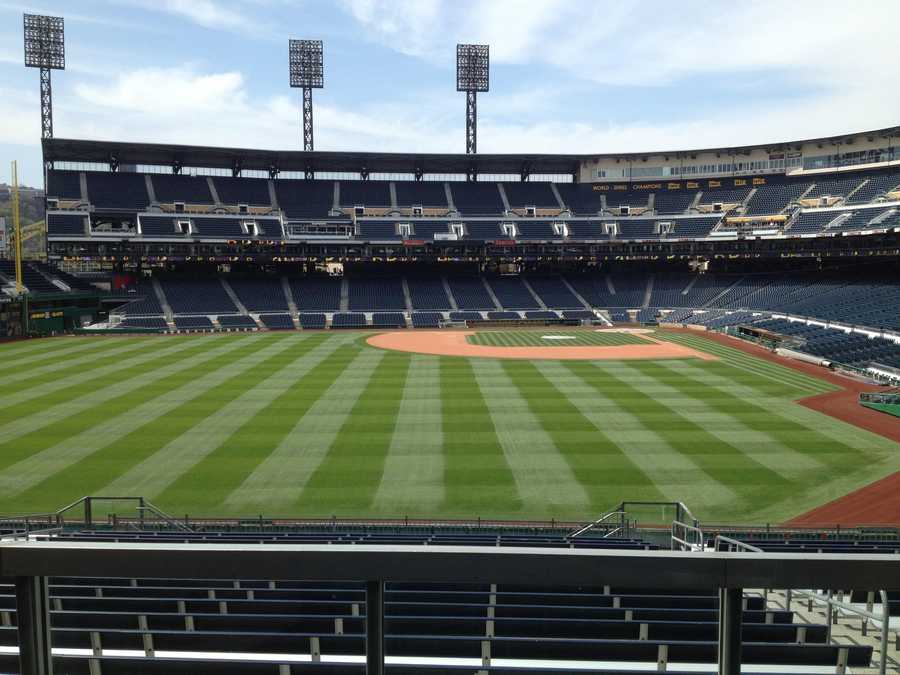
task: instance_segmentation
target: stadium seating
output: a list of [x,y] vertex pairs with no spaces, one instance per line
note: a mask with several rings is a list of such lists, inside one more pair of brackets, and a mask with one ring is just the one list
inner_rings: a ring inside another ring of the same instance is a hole
[[510,276],[489,279],[488,281],[501,306],[507,310],[528,309],[539,309],[540,306],[533,296],[525,286],[521,278]]
[[387,208],[391,206],[390,187],[389,181],[340,181],[340,204],[345,208],[360,206],[379,208]]
[[218,323],[225,329],[237,329],[242,330],[253,329],[257,329],[258,325],[251,317],[243,315],[221,315],[217,317]]
[[411,313],[411,320],[413,328],[439,328],[442,320],[442,316],[440,312],[426,312],[419,311]]
[[697,195],[697,191],[660,191],[655,193],[654,204],[654,209],[658,215],[675,214],[683,214],[693,202]]
[[134,297],[134,301],[130,301],[126,304],[116,308],[116,312],[129,316],[162,315],[163,311],[151,283],[147,282],[139,282],[127,290],[128,295]]
[[291,278],[290,286],[295,304],[300,311],[334,311],[340,309],[342,283],[340,279],[325,277]]
[[176,315],[183,314],[203,314],[236,313],[239,311],[228,295],[219,279],[210,279],[184,280],[166,279],[161,282],[167,301]]
[[291,330],[295,328],[292,320],[290,314],[282,313],[276,313],[272,314],[260,314],[259,319],[265,327],[271,330]]
[[85,172],[89,200],[94,209],[117,210],[129,210],[142,209],[149,205],[149,197],[147,192],[145,174],[131,173]]
[[361,313],[335,313],[332,317],[331,327],[335,329],[348,328],[365,328],[367,325],[365,314]]
[[859,204],[869,202],[881,197],[886,193],[900,186],[900,173],[892,172],[874,174],[868,176],[866,182],[849,197],[846,201],[850,204]]
[[453,311],[449,313],[449,320],[459,322],[465,321],[470,322],[479,322],[485,320],[481,312],[473,311]]
[[449,310],[451,306],[442,281],[440,278],[408,278],[407,283],[413,309],[436,310]]
[[379,328],[406,328],[406,321],[404,315],[399,312],[374,312],[372,315],[372,326]]
[[142,329],[165,330],[169,327],[163,317],[139,317],[137,318],[126,318],[117,324],[117,328],[128,329]]
[[283,312],[289,310],[280,279],[275,278],[261,279],[245,278],[231,278],[227,281],[240,301],[249,312]]
[[551,310],[534,310],[532,311],[525,311],[524,315],[526,319],[535,320],[554,320],[559,319],[559,314]]
[[211,331],[214,327],[209,318],[205,316],[176,316],[174,320],[177,329],[187,331]]
[[497,183],[491,182],[469,183],[454,182],[450,184],[455,207],[462,215],[498,215],[503,213],[505,209]]
[[522,318],[520,313],[515,311],[487,311],[487,320],[492,321],[503,321],[518,320]]
[[448,205],[445,187],[445,183],[436,181],[398,181],[394,182],[398,205],[403,206],[422,206],[423,208],[448,209]]
[[348,283],[349,297],[349,310],[370,310],[374,309],[381,310],[404,310],[406,306],[401,279],[350,279]]
[[470,309],[475,310],[490,310],[495,309],[495,305],[486,290],[480,278],[450,278],[448,281],[450,289],[458,308],[462,310]]
[[299,313],[299,322],[302,329],[324,329],[326,326],[326,315],[322,313]]
[[539,208],[559,209],[559,204],[548,182],[507,182],[502,184],[511,209],[521,209],[527,206],[533,206]]
[[77,201],[81,201],[81,193],[80,172],[72,171],[50,170],[47,176],[47,196],[51,198],[56,198]]
[[602,192],[594,190],[592,184],[574,183],[561,183],[556,186],[559,193],[568,209],[575,215],[596,215],[601,211],[602,205],[601,198]]
[[215,203],[209,189],[208,180],[204,177],[196,177],[166,174],[152,174],[151,179],[156,199],[160,203],[182,202],[186,204],[209,205]]
[[529,277],[528,281],[534,291],[547,307],[561,309],[576,309],[583,308],[582,303],[576,298],[565,284],[560,277]]
[[256,178],[244,178],[214,177],[213,182],[220,201],[222,204],[237,205],[244,204],[249,206],[272,207],[267,180]]
[[82,236],[86,236],[87,220],[84,214],[60,214],[48,213],[47,220],[48,236],[61,235]]
[[333,207],[334,193],[334,181],[279,179],[273,182],[279,206],[288,218],[326,218]]
[[779,214],[793,201],[802,196],[810,187],[811,183],[805,182],[791,182],[789,183],[760,186],[747,204],[746,215],[756,215]]

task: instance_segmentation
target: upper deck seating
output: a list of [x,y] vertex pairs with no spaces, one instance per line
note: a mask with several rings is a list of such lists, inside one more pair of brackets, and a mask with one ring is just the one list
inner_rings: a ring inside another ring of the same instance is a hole
[[746,215],[776,215],[785,210],[791,202],[799,198],[810,186],[810,182],[788,182],[790,183],[758,186],[756,192],[747,204]]
[[66,200],[81,201],[80,171],[49,170],[47,176],[47,198],[57,198]]
[[504,213],[504,205],[497,184],[493,182],[454,182],[450,184],[455,207],[462,215],[498,215]]
[[540,208],[558,209],[559,205],[549,182],[534,181],[536,182],[506,182],[502,184],[509,204],[512,209],[521,209],[527,206],[533,206]]
[[738,188],[711,188],[703,190],[699,203],[703,205],[709,205],[717,203],[730,204],[742,204],[750,193],[752,188],[746,187],[740,187]]
[[163,203],[185,202],[185,204],[210,205],[214,203],[209,187],[207,178],[189,176],[165,174],[152,174],[151,179],[154,190],[156,201]]
[[809,199],[826,196],[843,198],[852,192],[862,184],[864,177],[858,175],[849,177],[816,180],[814,186],[805,197]]
[[654,201],[654,209],[658,215],[673,214],[683,214],[693,202],[697,195],[697,191],[673,191],[667,190],[655,192]]
[[213,181],[220,203],[228,205],[237,205],[244,204],[249,206],[272,207],[267,179],[249,178],[214,177]]
[[403,208],[408,208],[412,206],[421,206],[425,208],[448,209],[448,205],[444,182],[432,181],[397,181],[394,183],[398,207]]
[[557,189],[561,196],[566,207],[575,215],[595,215],[599,213],[602,207],[601,195],[605,193],[594,189],[594,185],[587,183],[561,183],[556,185]]
[[149,203],[149,197],[147,192],[145,175],[125,172],[118,173],[106,172],[85,172],[89,200],[92,206],[98,209],[135,211],[145,208]]
[[886,193],[894,190],[900,186],[900,173],[893,169],[892,171],[863,175],[867,180],[862,186],[847,199],[847,204],[859,204],[869,202],[885,195]]
[[314,180],[279,179],[274,181],[274,187],[279,206],[288,218],[326,218],[333,207],[334,199],[334,181]]
[[358,206],[377,208],[387,208],[391,206],[390,183],[386,181],[369,180],[367,181],[340,181],[340,203],[342,207],[347,208]]
[[48,213],[47,220],[48,235],[53,236],[55,235],[86,236],[87,220],[86,215],[68,214],[58,214]]

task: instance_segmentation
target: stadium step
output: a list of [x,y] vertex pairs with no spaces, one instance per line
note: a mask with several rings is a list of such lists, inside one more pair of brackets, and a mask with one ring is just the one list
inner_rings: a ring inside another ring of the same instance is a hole
[[522,283],[538,304],[543,311],[548,309],[546,305],[539,295],[535,291],[529,282],[525,277],[521,277]]
[[488,282],[486,278],[482,277],[482,282],[485,288],[487,293],[491,299],[497,309],[502,311],[504,308],[495,293],[493,289]]
[[152,285],[167,322],[171,328],[174,327],[174,318],[172,309],[166,297],[163,289],[159,281],[156,277],[152,277]]
[[226,293],[242,315],[250,315],[245,305],[241,301],[225,277],[220,277],[221,284]]
[[409,286],[406,278],[404,276],[401,281],[405,304],[406,310],[408,313],[413,311],[413,306],[409,289]]
[[[446,277],[441,277],[441,281],[449,303],[452,310],[457,311],[459,308],[453,295],[448,281]],[[449,194],[449,188],[448,191]]]
[[572,295],[583,305],[585,309],[592,310],[594,309],[591,306],[581,294],[576,291],[576,290],[567,279],[563,276],[561,279],[563,283]]
[[651,296],[653,291],[655,280],[655,276],[656,275],[652,274],[648,276],[647,284],[641,306],[648,309]]
[[290,314],[292,322],[298,330],[300,327],[298,309],[294,300],[288,280],[286,277],[282,276],[280,279],[281,285]]

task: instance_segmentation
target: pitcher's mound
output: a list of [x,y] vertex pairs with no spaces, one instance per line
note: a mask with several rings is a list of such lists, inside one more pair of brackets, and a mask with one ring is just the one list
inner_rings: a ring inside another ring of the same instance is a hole
[[367,339],[368,344],[376,348],[423,354],[453,356],[540,360],[650,360],[696,358],[704,360],[718,360],[715,356],[681,345],[662,341],[648,335],[641,335],[647,343],[609,346],[562,346],[556,343],[545,346],[492,346],[472,344],[467,341],[467,336],[473,335],[476,331],[429,331],[415,330],[388,332],[372,336]]

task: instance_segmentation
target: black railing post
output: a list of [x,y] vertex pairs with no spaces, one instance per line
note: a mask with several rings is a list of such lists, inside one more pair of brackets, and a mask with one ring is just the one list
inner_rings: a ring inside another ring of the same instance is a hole
[[368,581],[366,585],[366,675],[383,675],[384,671],[384,583],[380,581]]
[[16,577],[15,582],[17,611],[20,670],[22,675],[52,675],[53,671],[52,665],[49,614],[49,605],[47,577]]
[[719,588],[719,595],[718,658],[718,675],[741,675],[741,649],[743,605],[743,589],[737,588]]

